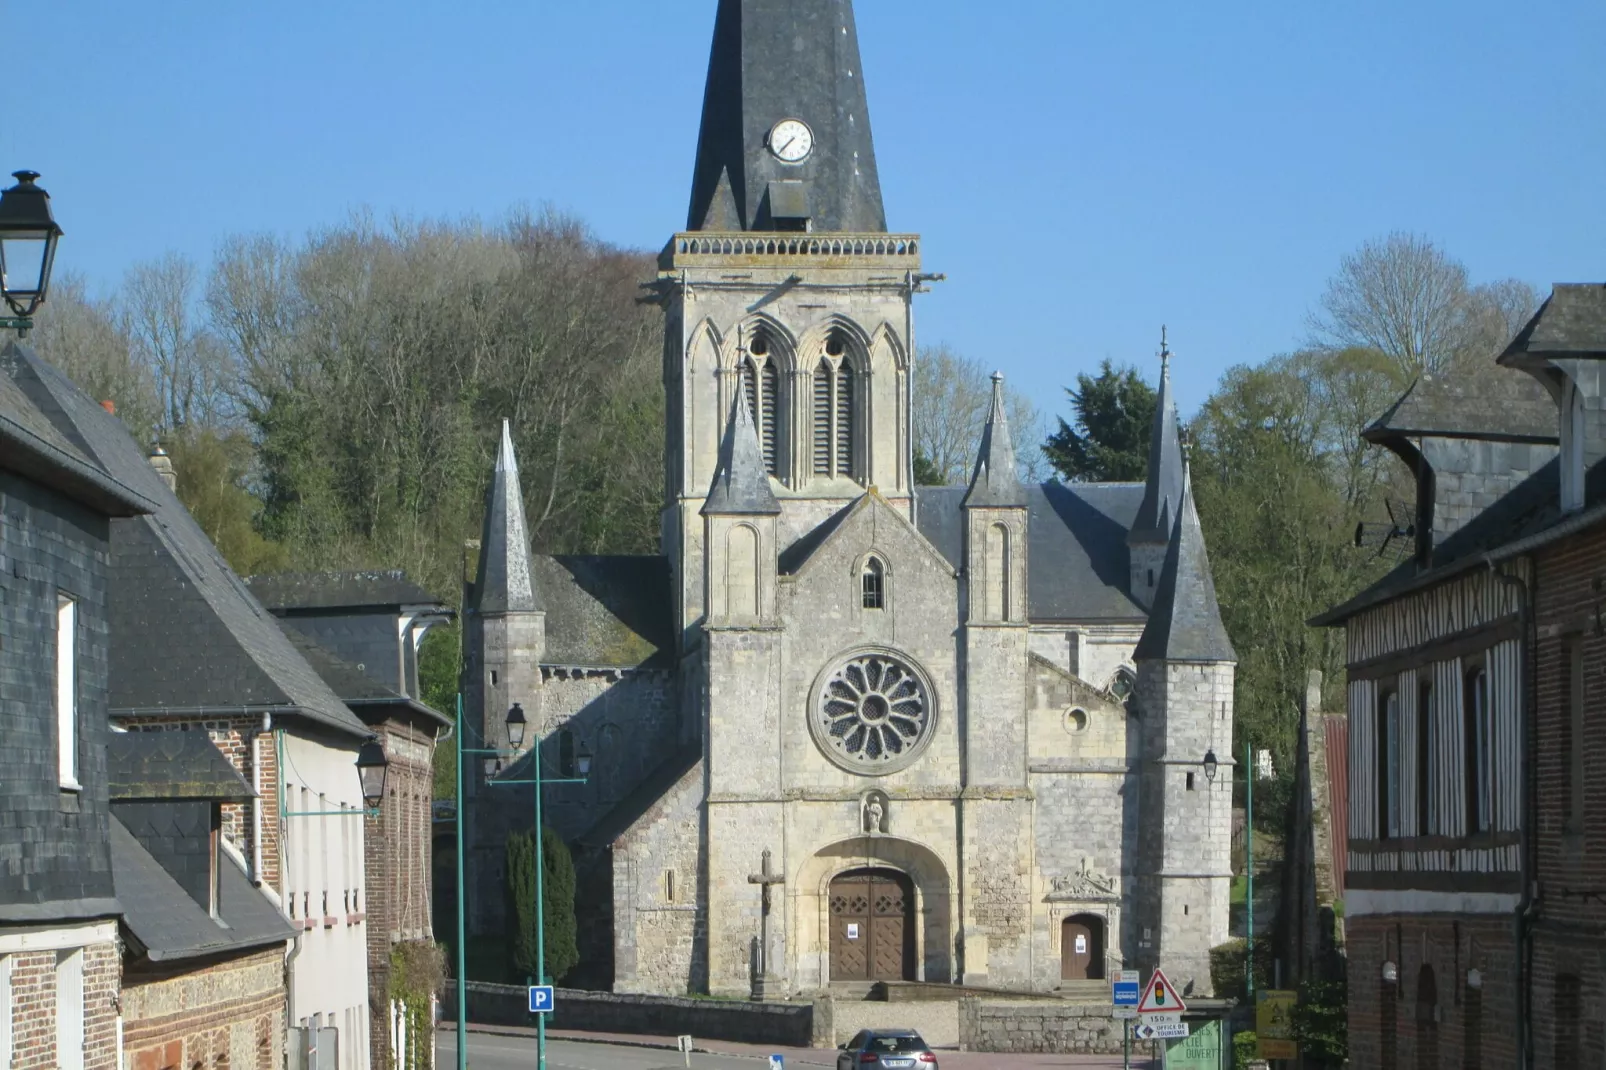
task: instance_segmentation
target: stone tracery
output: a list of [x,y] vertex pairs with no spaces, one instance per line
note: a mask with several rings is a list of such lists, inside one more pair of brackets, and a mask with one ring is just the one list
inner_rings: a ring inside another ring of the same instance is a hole
[[915,667],[888,653],[859,653],[844,660],[829,673],[819,691],[812,715],[816,737],[831,759],[846,768],[872,774],[890,772],[907,764],[929,738],[933,709],[930,688]]

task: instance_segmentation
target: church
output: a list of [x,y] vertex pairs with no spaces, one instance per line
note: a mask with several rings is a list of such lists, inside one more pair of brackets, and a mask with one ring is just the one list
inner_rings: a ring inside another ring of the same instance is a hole
[[[667,242],[652,291],[665,316],[666,449],[660,556],[601,557],[531,555],[511,441],[505,428],[465,618],[467,737],[517,757],[487,760],[469,776],[471,931],[503,932],[502,869],[507,830],[531,826],[531,761],[543,764],[545,822],[576,847],[585,959],[616,992],[788,998],[851,983],[911,981],[1045,991],[1159,964],[1185,993],[1210,991],[1208,949],[1228,939],[1234,653],[1220,618],[1164,361],[1146,483],[1021,484],[998,377],[968,486],[915,486],[911,424],[915,298],[925,290],[920,236],[887,230],[851,0],[719,0],[686,228]],[[515,749],[506,714],[516,703],[534,731]]]

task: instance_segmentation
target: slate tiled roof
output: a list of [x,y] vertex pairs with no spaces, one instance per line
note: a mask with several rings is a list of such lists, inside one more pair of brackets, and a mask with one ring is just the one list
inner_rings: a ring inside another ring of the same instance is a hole
[[1513,369],[1496,368],[1471,381],[1459,378],[1425,377],[1412,384],[1396,403],[1362,432],[1362,438],[1375,443],[1392,436],[1454,438],[1536,443],[1556,443],[1558,439],[1556,408],[1547,391],[1529,374]]
[[537,591],[533,590],[530,569],[529,536],[524,515],[521,485],[508,421],[503,419],[500,443],[492,481],[487,490],[479,558],[470,604],[476,611],[488,613],[535,611],[541,607]]
[[1234,662],[1238,659],[1221,618],[1210,566],[1189,480],[1185,472],[1180,514],[1167,550],[1150,615],[1133,655],[1134,660],[1164,660],[1176,662]]
[[117,898],[124,910],[123,925],[133,949],[158,962],[219,955],[284,944],[296,935],[289,922],[258,889],[254,888],[237,862],[225,852],[220,855],[219,919],[214,919],[152,856],[114,815],[110,823],[113,876]]
[[1521,363],[1524,357],[1534,356],[1571,357],[1606,357],[1606,283],[1555,284],[1550,295],[1531,319],[1517,334],[1499,359],[1501,363]]
[[1019,507],[1026,505],[1025,490],[1019,481],[1003,396],[1003,377],[994,373],[991,403],[970,485],[964,501],[966,507]]
[[[1028,616],[1031,621],[1143,621],[1146,612],[1128,593],[1130,580],[1126,537],[1144,493],[1142,483],[1092,483],[1064,484],[1050,482],[1025,488],[1028,511]],[[964,567],[962,502],[966,487],[922,487],[916,489],[918,529],[958,571]]]
[[1170,538],[1178,517],[1183,490],[1183,460],[1177,412],[1169,372],[1169,354],[1163,351],[1160,382],[1157,390],[1155,418],[1151,433],[1146,480],[1142,499],[1132,525],[1132,537],[1148,542],[1164,542]]
[[288,621],[281,620],[280,624],[285,636],[336,695],[350,707],[391,706],[404,707],[444,725],[452,723],[445,715],[429,706],[386,687],[357,666],[328,650]]
[[675,604],[668,561],[662,556],[625,556],[535,555],[532,559],[534,584],[540,604],[546,608],[547,664],[583,667],[672,667],[675,641],[672,609]]
[[23,348],[8,369],[23,392],[38,403],[58,428],[118,481],[155,504],[152,514],[115,522],[109,584],[111,613],[110,705],[113,714],[184,715],[216,711],[270,710],[364,739],[371,734],[307,665],[150,464],[121,422],[79,391],[64,375]]
[[265,608],[275,612],[334,609],[384,609],[418,605],[445,609],[445,604],[410,580],[402,570],[377,570],[304,573],[284,572],[253,575],[245,578],[246,585]]
[[55,408],[47,397],[37,401],[25,394],[11,372],[22,361],[19,345],[11,341],[0,355],[0,466],[55,488],[109,516],[124,517],[150,511],[155,505],[109,475],[105,469],[57,427],[42,409],[40,403]]
[[238,801],[254,797],[251,788],[203,731],[144,731],[140,732],[111,732],[107,744],[108,793],[112,800],[201,799]]
[[738,391],[732,406],[733,418],[729,420],[720,447],[718,465],[707,497],[701,511],[702,515],[779,515],[781,509],[771,488],[758,437],[749,409]]

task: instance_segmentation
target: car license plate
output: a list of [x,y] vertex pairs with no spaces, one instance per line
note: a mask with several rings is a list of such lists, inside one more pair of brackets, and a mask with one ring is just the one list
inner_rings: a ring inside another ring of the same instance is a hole
[[903,1070],[903,1068],[909,1068],[914,1066],[915,1059],[895,1059],[883,1058],[882,1063],[889,1070]]

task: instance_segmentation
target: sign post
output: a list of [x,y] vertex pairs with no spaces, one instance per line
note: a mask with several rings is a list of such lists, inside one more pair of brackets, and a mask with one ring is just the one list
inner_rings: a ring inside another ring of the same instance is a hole
[[1130,1070],[1131,1019],[1136,1018],[1141,986],[1140,972],[1136,970],[1121,970],[1111,980],[1111,1002],[1115,1009],[1114,1017],[1123,1020],[1123,1067]]

